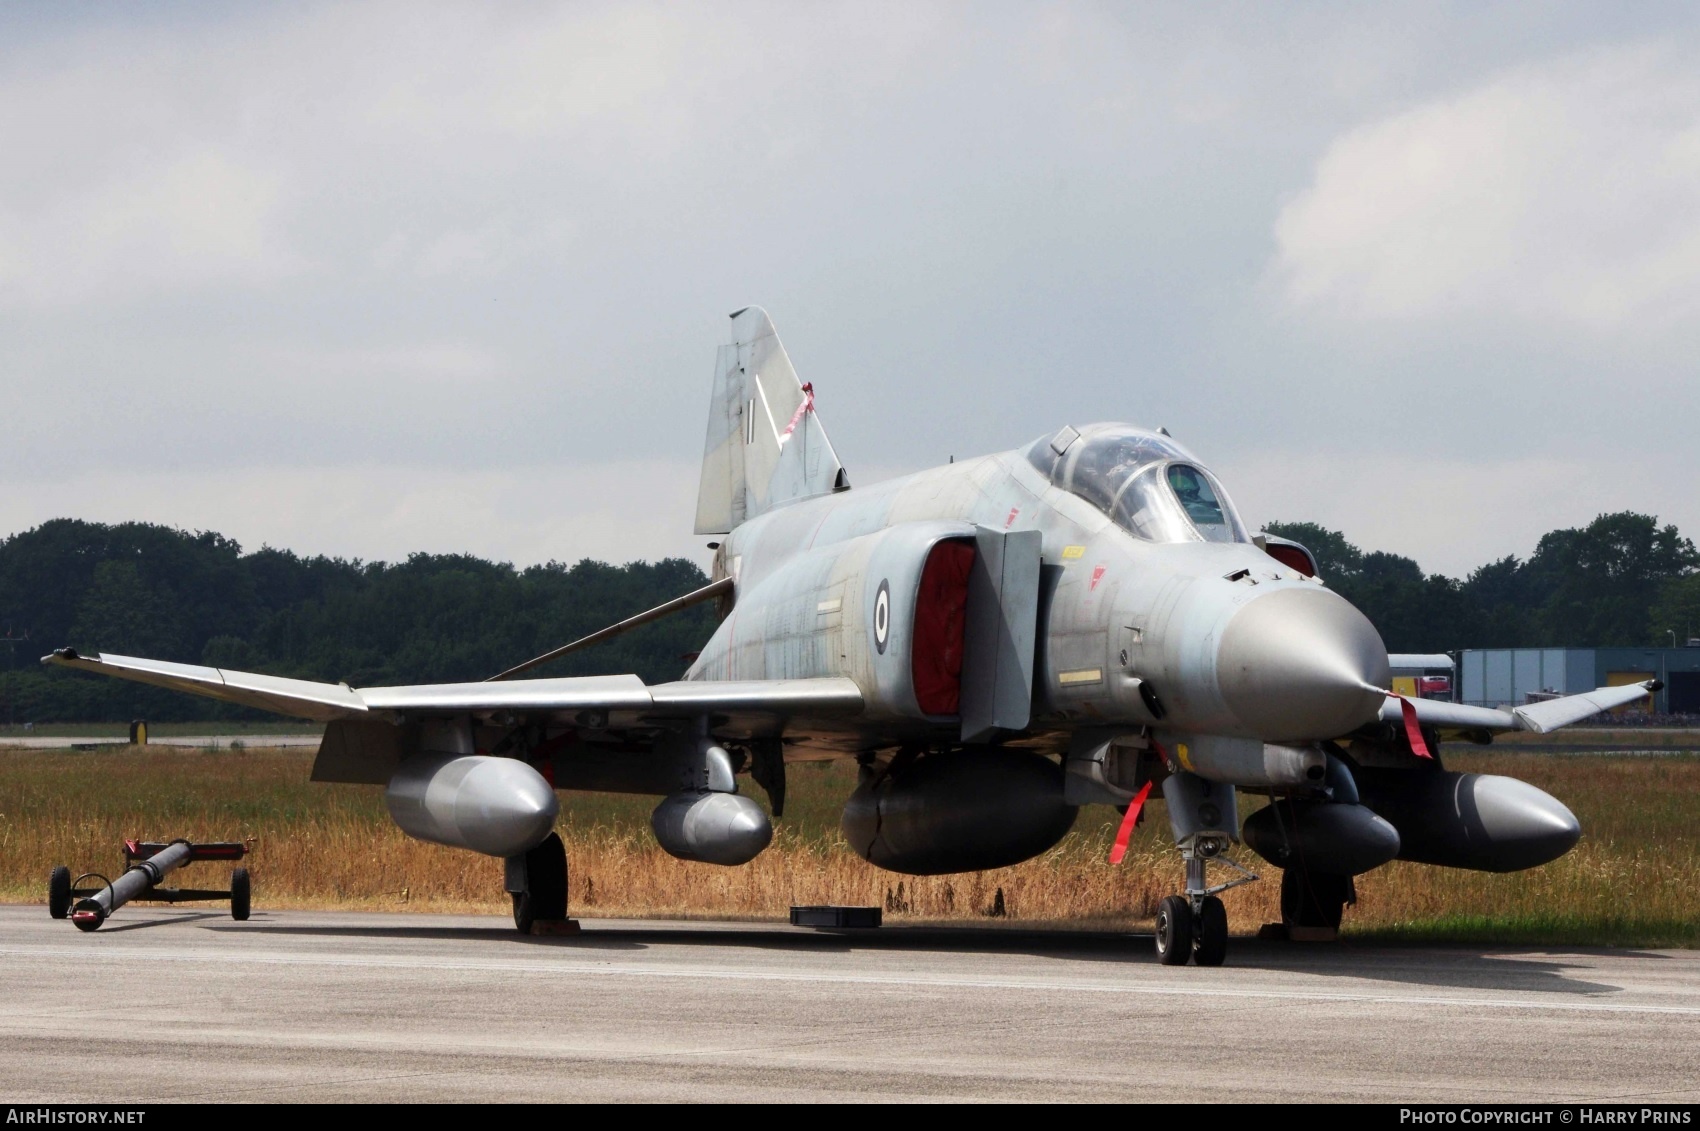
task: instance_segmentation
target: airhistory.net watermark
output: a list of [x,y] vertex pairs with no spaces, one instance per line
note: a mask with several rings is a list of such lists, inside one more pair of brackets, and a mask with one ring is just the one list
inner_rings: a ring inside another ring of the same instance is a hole
[[147,1112],[141,1109],[107,1108],[74,1108],[58,1106],[20,1106],[7,1106],[5,1124],[10,1125],[138,1125],[144,1123]]

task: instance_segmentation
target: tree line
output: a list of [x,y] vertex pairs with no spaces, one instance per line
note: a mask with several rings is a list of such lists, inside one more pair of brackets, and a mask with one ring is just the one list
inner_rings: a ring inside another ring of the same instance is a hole
[[[413,555],[398,564],[308,556],[267,547],[251,553],[223,535],[135,523],[109,525],[63,519],[0,540],[0,635],[8,644],[0,722],[263,717],[239,708],[139,685],[40,667],[38,657],[61,646],[364,685],[477,680],[707,583],[700,568],[683,558],[613,565],[589,560],[519,568],[466,555]],[[1325,581],[1370,616],[1392,652],[1428,652],[1470,647],[1658,645],[1700,634],[1700,552],[1673,527],[1645,514],[1604,514],[1586,527],[1549,532],[1525,561],[1510,556],[1480,567],[1462,580],[1424,572],[1412,558],[1358,549],[1339,532],[1310,523],[1272,523],[1268,530],[1303,543],[1316,555]],[[677,678],[714,628],[713,610],[705,604],[538,669],[539,676],[634,672],[649,683]]]
[[[189,720],[268,716],[187,695],[40,666],[37,659],[58,646],[362,685],[479,680],[707,583],[701,568],[684,558],[616,566],[585,559],[571,566],[557,562],[521,569],[467,555],[413,555],[398,564],[307,556],[265,547],[250,554],[223,535],[137,523],[111,525],[59,519],[0,541],[0,632],[12,636],[0,721]],[[678,678],[715,625],[711,605],[695,607],[536,670],[539,676],[632,672],[652,683]]]
[[1310,523],[1270,523],[1267,531],[1303,543],[1317,559],[1323,579],[1370,617],[1393,652],[1436,652],[1467,648],[1679,645],[1700,632],[1700,551],[1672,525],[1660,525],[1655,517],[1631,512],[1601,515],[1586,527],[1555,530],[1544,535],[1526,561],[1511,555],[1478,567],[1462,580],[1424,572],[1413,559],[1383,552],[1363,552],[1338,532]]

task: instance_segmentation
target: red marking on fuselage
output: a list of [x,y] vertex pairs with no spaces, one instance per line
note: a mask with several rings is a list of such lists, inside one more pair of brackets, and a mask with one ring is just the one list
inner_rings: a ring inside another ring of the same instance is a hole
[[811,549],[814,547],[815,541],[828,518],[832,516],[835,508],[825,508],[820,520],[817,524],[810,536],[807,547]]
[[1006,519],[1005,527],[1008,529],[1012,526],[1019,514],[1020,507],[1012,507]]
[[1099,583],[1106,573],[1107,567],[1103,565],[1098,565],[1094,569],[1090,579],[1089,591],[1094,591]]

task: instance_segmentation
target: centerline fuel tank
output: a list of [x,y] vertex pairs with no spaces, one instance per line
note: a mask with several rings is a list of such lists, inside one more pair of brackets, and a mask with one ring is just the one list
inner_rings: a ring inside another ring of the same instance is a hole
[[1011,865],[1036,856],[1057,844],[1073,825],[1079,809],[1064,802],[1064,773],[1056,762],[1029,751],[996,747],[967,747],[952,752],[929,754],[893,774],[870,770],[843,810],[841,828],[854,850],[866,860],[886,870],[917,876],[981,870]]

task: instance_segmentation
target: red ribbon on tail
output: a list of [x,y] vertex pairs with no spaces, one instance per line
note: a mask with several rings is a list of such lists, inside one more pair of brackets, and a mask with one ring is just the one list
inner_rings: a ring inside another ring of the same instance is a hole
[[1422,734],[1414,704],[1405,696],[1393,695],[1399,701],[1405,730],[1407,738],[1414,753],[1419,757],[1432,759],[1432,755]]
[[803,383],[800,388],[804,394],[804,399],[798,406],[789,422],[779,438],[779,444],[782,448],[794,431],[805,414],[813,410],[814,406],[814,394],[812,383]]
[[1132,833],[1143,805],[1151,790],[1152,783],[1149,779],[1134,796],[1120,825],[1108,859],[1111,865],[1119,864],[1125,856]]

